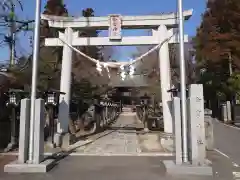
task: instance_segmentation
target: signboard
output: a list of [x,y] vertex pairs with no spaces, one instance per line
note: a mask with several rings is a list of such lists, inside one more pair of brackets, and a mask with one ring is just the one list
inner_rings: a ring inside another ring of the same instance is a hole
[[131,92],[123,92],[123,96],[131,96]]
[[122,38],[122,28],[121,30],[122,22],[122,17],[119,15],[110,15],[109,18],[109,39],[112,40],[121,40]]

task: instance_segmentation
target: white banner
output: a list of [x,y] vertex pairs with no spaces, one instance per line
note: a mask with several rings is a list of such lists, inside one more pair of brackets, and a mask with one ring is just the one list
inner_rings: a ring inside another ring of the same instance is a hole
[[110,15],[109,18],[109,39],[112,40],[121,40],[122,38],[122,28],[121,30],[122,22],[122,17],[119,15]]

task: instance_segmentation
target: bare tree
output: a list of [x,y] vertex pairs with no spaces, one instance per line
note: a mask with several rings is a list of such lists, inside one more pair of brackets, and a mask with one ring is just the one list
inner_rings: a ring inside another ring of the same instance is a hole
[[15,13],[18,12],[23,12],[23,6],[20,0],[3,0],[0,4],[0,46],[8,46],[10,50],[10,64],[15,64],[15,59],[17,59],[26,54],[27,51],[20,45],[18,35],[22,32],[26,33],[27,31],[31,30],[29,25],[35,21],[33,20],[22,19],[17,16],[20,15]]
[[[195,66],[193,57],[194,54],[192,46],[193,46],[192,41],[189,41],[189,43],[185,43],[185,54],[186,70],[187,84],[190,84],[195,82]],[[169,46],[170,56],[171,65],[171,69],[173,84],[175,84],[179,83],[180,73],[180,66],[179,61],[180,63],[179,54],[179,45],[177,44],[172,44]]]
[[101,50],[103,61],[106,61],[104,62],[110,61],[113,57],[114,53],[116,53],[116,49],[112,46],[105,46],[101,48]]

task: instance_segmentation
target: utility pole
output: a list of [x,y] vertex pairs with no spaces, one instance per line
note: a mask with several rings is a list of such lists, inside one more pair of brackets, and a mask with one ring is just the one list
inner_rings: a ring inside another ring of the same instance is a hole
[[182,0],[178,0],[178,13],[179,27],[179,31],[180,49],[180,54],[179,52],[180,60],[180,79],[181,93],[180,91],[181,97],[181,107],[182,125],[182,143],[183,141],[182,149],[183,155],[182,153],[183,162],[186,163],[188,162],[188,153],[187,126],[187,117],[186,98],[186,76],[184,50],[184,29],[183,8],[183,4]]
[[15,40],[16,35],[15,32],[16,34],[16,29],[15,14],[15,5],[11,0],[10,4],[11,2],[11,9],[10,24],[10,66],[14,66],[15,64],[15,42],[16,38]]
[[31,102],[30,121],[30,130],[29,149],[29,160],[31,164],[33,160],[33,153],[34,149],[33,145],[34,139],[34,129],[35,111],[35,104],[36,96],[37,80],[38,64],[39,52],[40,34],[40,24],[41,4],[41,0],[36,0],[35,15],[35,20],[34,35],[33,54],[33,58],[32,77],[31,96]]
[[[229,76],[231,77],[233,73],[232,66],[232,53],[230,52],[228,52],[228,58],[229,72]],[[231,106],[234,106],[236,102],[236,93],[234,93],[231,99]]]
[[231,76],[233,72],[232,67],[232,55],[230,51],[228,54],[228,59],[229,59],[228,63],[229,67],[229,75]]
[[[7,25],[9,28],[9,34],[5,36],[5,42],[7,42],[9,46],[10,52],[10,60],[9,62],[10,66],[14,66],[16,62],[15,61],[15,50],[16,36],[19,31],[23,30],[23,28],[28,28],[25,30],[29,30],[29,24],[34,22],[34,20],[30,20],[26,21],[22,20],[23,21],[16,20],[15,10],[16,10],[14,1],[12,0],[7,0],[9,1],[4,1],[3,4],[7,7],[3,9],[5,9],[7,13],[6,13],[5,17]],[[21,1],[18,1],[21,8],[23,11],[23,8],[20,2]]]

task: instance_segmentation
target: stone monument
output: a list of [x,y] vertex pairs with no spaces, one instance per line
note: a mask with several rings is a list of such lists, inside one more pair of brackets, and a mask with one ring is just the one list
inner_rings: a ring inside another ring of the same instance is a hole
[[53,160],[51,159],[44,160],[44,121],[45,123],[44,114],[44,100],[42,99],[36,99],[35,104],[35,112],[34,141],[32,142],[34,145],[33,158],[33,162],[29,162],[28,160],[29,146],[29,140],[30,112],[30,100],[28,99],[22,99],[21,102],[20,126],[19,149],[19,155],[17,160],[10,163],[4,166],[4,172],[8,172],[29,173],[44,173],[51,169],[54,165]]
[[189,97],[186,103],[188,107],[188,139],[187,137],[188,143],[188,158],[189,162],[185,163],[181,161],[180,157],[182,154],[181,143],[181,139],[177,136],[181,136],[182,131],[180,130],[182,125],[179,125],[181,121],[181,116],[179,115],[180,107],[180,100],[177,96],[173,100],[174,125],[175,125],[174,131],[175,135],[175,148],[176,154],[175,152],[176,157],[175,161],[164,161],[167,173],[173,174],[204,175],[212,175],[212,171],[211,162],[206,159],[206,146],[205,142],[204,111],[204,107],[203,86],[200,84],[191,84],[189,90]]

